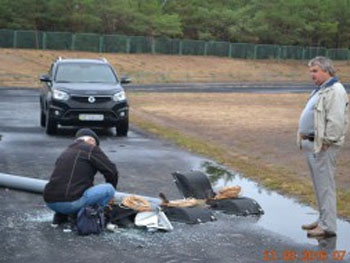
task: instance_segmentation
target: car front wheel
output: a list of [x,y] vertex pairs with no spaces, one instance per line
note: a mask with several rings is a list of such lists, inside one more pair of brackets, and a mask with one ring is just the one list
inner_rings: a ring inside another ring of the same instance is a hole
[[41,109],[40,118],[40,123],[41,127],[45,127],[46,123],[46,117],[43,111]]
[[127,120],[122,120],[124,121],[119,121],[116,125],[116,132],[117,136],[127,136],[128,131],[129,127],[129,121]]
[[57,125],[56,121],[55,121],[51,118],[50,118],[49,114],[46,114],[46,133],[49,135],[56,134],[57,130]]

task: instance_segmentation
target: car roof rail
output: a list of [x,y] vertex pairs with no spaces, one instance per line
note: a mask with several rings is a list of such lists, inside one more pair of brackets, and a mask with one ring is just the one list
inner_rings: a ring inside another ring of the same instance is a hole
[[108,62],[106,58],[105,57],[101,57],[98,59],[102,60],[102,61],[107,63]]

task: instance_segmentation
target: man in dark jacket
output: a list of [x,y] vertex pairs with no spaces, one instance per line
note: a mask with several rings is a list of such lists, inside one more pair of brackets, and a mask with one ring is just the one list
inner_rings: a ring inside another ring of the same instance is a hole
[[[53,222],[53,226],[67,222],[69,216],[73,216],[83,207],[90,205],[98,204],[104,206],[114,197],[115,191],[118,181],[118,172],[116,167],[99,147],[99,138],[91,129],[83,128],[76,133],[76,140],[60,155],[56,161],[54,170],[49,181],[45,187],[44,192],[44,199],[48,207],[55,212]],[[95,185],[93,184],[95,175],[98,171],[104,176],[106,183]]]

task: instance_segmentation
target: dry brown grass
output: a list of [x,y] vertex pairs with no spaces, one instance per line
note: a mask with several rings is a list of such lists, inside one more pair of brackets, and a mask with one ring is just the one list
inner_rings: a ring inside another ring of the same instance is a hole
[[[309,82],[308,72],[304,61],[241,60],[235,59],[215,57],[185,56],[158,55],[146,54],[127,54],[76,52],[66,51],[28,50],[20,49],[0,49],[0,86],[8,86],[39,87],[38,76],[41,74],[46,73],[51,62],[59,56],[70,58],[93,58],[104,57],[108,59],[121,75],[128,75],[133,79],[133,83],[180,82],[274,82]],[[350,65],[346,62],[336,62],[336,66],[343,82],[350,82]]]

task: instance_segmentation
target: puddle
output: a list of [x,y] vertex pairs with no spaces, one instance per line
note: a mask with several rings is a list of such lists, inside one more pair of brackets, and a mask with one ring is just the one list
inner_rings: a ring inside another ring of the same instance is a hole
[[286,236],[299,243],[305,243],[315,245],[319,245],[320,248],[350,251],[350,223],[341,219],[337,219],[338,228],[337,237],[326,239],[319,242],[315,239],[306,238],[306,232],[300,229],[302,224],[315,221],[318,215],[317,211],[309,206],[303,205],[291,198],[285,197],[273,191],[269,191],[263,188],[253,181],[243,178],[240,174],[227,170],[223,167],[211,162],[204,162],[199,169],[208,174],[214,190],[220,189],[225,186],[231,186],[238,185],[242,187],[242,195],[248,197],[252,198],[258,202],[266,213],[258,220],[256,224],[266,229],[284,236]]

